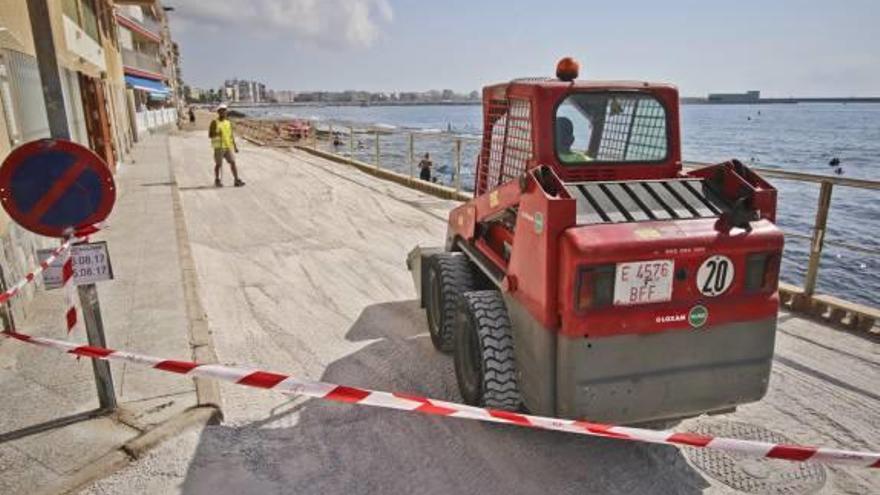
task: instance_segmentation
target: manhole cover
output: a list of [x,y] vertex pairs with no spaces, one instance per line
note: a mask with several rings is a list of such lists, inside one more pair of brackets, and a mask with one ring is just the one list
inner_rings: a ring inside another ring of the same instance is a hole
[[[820,464],[757,458],[739,454],[707,449],[699,449],[687,448],[685,454],[692,464],[709,476],[737,490],[748,493],[767,494],[806,494],[815,492],[825,484],[826,476],[824,468]],[[790,440],[779,434],[758,426],[735,422],[716,422],[698,425],[693,432],[707,435],[776,443],[792,443]]]

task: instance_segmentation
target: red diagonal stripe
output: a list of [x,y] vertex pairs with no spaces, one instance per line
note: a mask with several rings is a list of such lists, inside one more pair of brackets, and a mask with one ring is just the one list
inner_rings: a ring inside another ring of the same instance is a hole
[[40,198],[30,211],[26,213],[25,221],[34,223],[39,221],[42,216],[52,207],[56,201],[62,197],[69,187],[87,167],[87,161],[83,160],[79,160],[69,167],[47,192],[47,193]]
[[587,422],[585,421],[575,421],[574,424],[590,432],[605,436],[623,439],[629,439],[630,435],[610,431],[611,425],[607,425]]
[[89,346],[80,346],[67,352],[77,355],[86,357],[103,358],[115,352],[114,350],[104,348]]
[[393,392],[392,395],[396,397],[421,403],[426,404],[430,402],[426,397],[420,396],[404,393],[397,392]]
[[261,388],[271,388],[287,378],[288,376],[269,372],[258,371],[250,374],[242,378],[235,383]]
[[340,402],[353,403],[357,403],[370,395],[370,392],[357,388],[342,386],[337,386],[324,397],[327,399]]
[[877,461],[870,466],[872,468],[880,468],[880,459],[877,460]]
[[714,438],[707,436],[688,433],[675,433],[668,438],[667,440],[672,443],[682,444],[700,447],[704,447]]
[[415,411],[427,414],[447,416],[452,414],[458,411],[453,409],[435,405],[429,402],[430,401],[425,401],[425,403],[414,410]]
[[165,360],[155,365],[154,368],[175,373],[185,374],[198,367],[197,363],[183,361],[169,360]]
[[26,274],[26,279],[28,282],[32,281],[35,277],[34,273],[33,272]]
[[75,308],[72,307],[67,310],[66,316],[68,332],[70,332],[76,324],[77,320],[77,314]]
[[394,392],[392,395],[399,398],[421,403],[422,405],[413,410],[415,411],[427,414],[447,416],[457,412],[457,410],[433,404],[430,400],[425,397],[404,393]]
[[493,417],[506,420],[511,422],[517,424],[524,426],[533,426],[531,422],[523,415],[507,411],[492,409],[487,409],[487,412]]
[[817,452],[816,448],[805,447],[801,446],[780,444],[775,446],[767,453],[766,457],[802,461],[809,459]]
[[26,342],[31,342],[32,340],[31,336],[29,335],[19,333],[12,331],[8,331],[10,332],[2,332],[5,333],[9,336],[18,340]]
[[68,258],[63,265],[62,270],[62,278],[65,283],[72,278],[73,274],[72,262],[72,258]]

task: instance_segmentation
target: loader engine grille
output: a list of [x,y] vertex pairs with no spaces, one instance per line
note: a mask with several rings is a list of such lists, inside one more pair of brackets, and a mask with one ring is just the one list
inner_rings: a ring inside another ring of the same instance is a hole
[[718,200],[708,196],[701,179],[671,179],[656,181],[600,182],[568,183],[564,186],[577,203],[577,224],[591,224],[633,222],[653,220],[703,218],[720,216],[721,210]]

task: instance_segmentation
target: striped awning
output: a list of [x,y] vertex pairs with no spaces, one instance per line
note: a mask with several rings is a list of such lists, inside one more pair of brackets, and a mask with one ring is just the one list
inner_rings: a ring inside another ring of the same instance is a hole
[[166,96],[170,93],[170,89],[166,85],[159,81],[129,75],[125,75],[126,84],[132,87],[132,88],[149,92],[151,96]]

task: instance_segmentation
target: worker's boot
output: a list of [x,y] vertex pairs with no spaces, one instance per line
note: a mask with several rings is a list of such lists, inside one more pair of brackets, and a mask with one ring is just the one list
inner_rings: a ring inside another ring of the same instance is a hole
[[245,185],[245,182],[239,179],[235,179],[234,183],[234,187],[241,187]]

